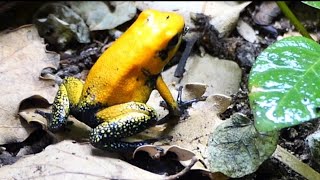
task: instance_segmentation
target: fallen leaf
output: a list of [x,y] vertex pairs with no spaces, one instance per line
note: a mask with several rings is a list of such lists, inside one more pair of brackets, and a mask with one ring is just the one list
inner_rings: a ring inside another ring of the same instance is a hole
[[[238,65],[234,62],[227,60],[216,58],[207,54],[203,57],[196,55],[191,55],[187,61],[185,68],[186,70],[181,80],[173,76],[177,66],[174,66],[162,73],[163,78],[175,98],[179,95],[177,90],[179,86],[183,86],[182,93],[182,101],[190,100],[202,93],[202,95],[207,96],[218,94],[229,96],[234,93],[238,91],[241,78],[241,70]],[[159,93],[156,90],[152,92],[148,102],[146,103],[155,108],[158,113],[158,117],[161,118],[165,116],[168,112],[167,110],[159,106],[161,100],[163,100]],[[199,89],[197,93],[189,87],[192,83],[193,88]]]
[[261,134],[256,130],[252,122],[242,114],[234,114],[228,119],[224,121],[210,134],[210,138],[208,144],[208,164],[211,172],[220,172],[232,178],[238,178],[255,172],[262,163],[271,156],[276,148],[279,135],[277,131]]
[[[231,98],[227,96],[238,91],[241,78],[241,71],[238,65],[232,61],[222,60],[208,55],[201,57],[195,55],[188,58],[186,66],[186,71],[181,81],[173,76],[176,66],[175,66],[162,73],[163,77],[174,97],[177,97],[177,90],[179,86],[186,87],[182,89],[183,101],[191,99],[200,95],[208,96],[206,100],[193,103],[191,108],[188,109],[189,116],[186,120],[181,120],[176,124],[172,125],[168,124],[167,128],[163,130],[162,135],[172,136],[172,140],[169,142],[165,141],[161,145],[160,141],[160,146],[164,144],[175,145],[189,150],[196,154],[196,156],[203,159],[207,158],[207,144],[209,135],[222,121],[218,116],[218,114],[224,112],[231,102]],[[153,91],[149,100],[147,103],[155,108],[158,113],[159,118],[163,117],[169,112],[159,105],[162,99],[157,91]],[[190,84],[195,84],[192,91],[191,87],[186,88]]]
[[236,1],[214,1],[216,2],[208,3],[203,13],[211,17],[210,24],[214,26],[219,33],[219,36],[224,37],[228,37],[231,32],[233,31],[237,24],[239,17],[240,14],[245,8],[247,6],[252,2],[248,1],[240,1],[242,2]]
[[0,103],[0,144],[4,144],[12,142],[20,142],[26,139],[33,130],[25,121],[20,121],[18,114],[20,103],[24,100],[35,95],[40,96],[47,100],[49,103],[53,103],[54,94],[58,91],[54,81],[43,81],[39,80],[41,70],[46,67],[52,67],[56,68],[58,65],[59,56],[54,53],[46,52],[42,37],[40,38],[35,27],[33,26],[26,26],[10,32],[11,33],[0,33],[0,59],[1,63],[0,70],[0,74],[2,82],[0,89],[0,94],[1,98]]
[[35,178],[50,179],[125,179],[164,179],[164,176],[151,173],[134,166],[122,160],[119,156],[92,148],[92,146],[87,143],[83,144],[76,143],[69,140],[66,140],[59,143],[49,146],[43,151],[35,155],[29,155],[22,158],[12,165],[8,165],[0,168],[1,179],[31,179]]
[[80,2],[74,1],[69,1],[65,3],[70,6],[71,10],[72,9],[81,16],[89,27],[91,31],[101,30],[112,29],[132,19],[136,14],[136,8],[134,2],[125,2],[109,1],[114,8],[114,12],[109,8],[105,2],[99,1],[78,1]]
[[173,11],[178,13],[184,16],[185,22],[187,26],[193,26],[193,25],[190,18],[190,12],[198,12],[200,13],[205,6],[206,2],[196,1],[190,1],[187,3],[180,1],[135,1],[136,7],[141,11],[145,10],[146,9],[154,9],[164,11]]
[[20,112],[19,113],[20,116],[30,124],[33,123],[37,123],[41,125],[43,130],[45,130],[54,138],[55,142],[59,142],[64,140],[67,139],[79,141],[89,141],[89,135],[91,128],[83,123],[79,121],[72,116],[67,117],[70,124],[71,125],[67,126],[68,130],[55,133],[50,132],[47,128],[47,119],[45,118],[41,115],[37,113],[35,113],[35,110],[39,110],[46,113],[51,113],[51,108],[29,108],[31,109],[26,109]]
[[196,99],[201,97],[205,93],[208,86],[208,85],[201,83],[188,83],[186,84],[185,85],[185,90],[183,95],[182,93],[182,98],[185,99]]
[[60,3],[47,3],[37,10],[37,11],[33,17],[33,22],[36,26],[38,30],[40,36],[44,38],[48,42],[53,45],[54,45],[60,49],[64,49],[68,47],[68,45],[76,40],[80,43],[90,43],[90,38],[89,29],[82,18],[80,16],[67,6]]
[[[177,157],[177,159],[183,166],[187,167],[191,162],[194,157],[197,158],[195,154],[191,151],[187,149],[183,148],[180,147],[175,145],[171,146],[161,146],[161,151],[159,154],[159,146],[149,145],[144,145],[139,147],[134,151],[133,156],[134,159],[136,153],[140,151],[143,151],[148,153],[150,157],[151,157],[154,159],[158,159],[170,152],[174,153]],[[206,170],[205,165],[204,165],[199,161],[193,165],[192,169],[201,169]]]
[[208,97],[205,101],[198,102],[193,104],[191,108],[188,109],[189,117],[184,120],[180,120],[179,123],[171,127],[169,126],[163,133],[167,135],[172,136],[172,141],[168,144],[172,145],[176,145],[194,152],[197,156],[202,158],[206,158],[207,144],[210,133],[223,121],[217,115],[227,109],[231,102],[231,98],[221,95],[213,95]]
[[169,1],[165,2],[161,1],[155,2],[157,1],[136,1],[135,4],[139,10],[152,9],[162,10],[167,11],[173,11],[183,15],[185,19],[186,25],[192,27],[194,26],[191,20],[190,16],[190,12],[195,13],[202,13],[211,17],[213,19],[209,22],[221,33],[222,36],[227,36],[236,26],[240,13],[245,7],[252,2],[246,1],[242,2],[234,1],[189,1],[188,3],[176,1]]
[[[238,91],[241,78],[241,74],[242,72],[238,65],[234,62],[229,60],[221,59],[213,57],[207,54],[202,57],[195,55],[189,57],[186,64],[184,76],[181,80],[180,84],[176,85],[191,83],[202,83],[208,86],[204,95],[223,94],[228,96]],[[170,78],[174,78],[173,74],[172,76],[167,77]]]
[[257,42],[257,37],[255,32],[253,28],[247,23],[241,20],[239,20],[237,26],[237,30],[240,35],[246,40],[247,40],[247,41],[252,43]]

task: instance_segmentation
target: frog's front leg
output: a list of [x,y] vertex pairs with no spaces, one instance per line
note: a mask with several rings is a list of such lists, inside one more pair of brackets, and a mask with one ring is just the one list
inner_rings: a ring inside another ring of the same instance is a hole
[[83,87],[83,82],[80,80],[76,78],[72,77],[68,77],[64,79],[62,84],[60,85],[53,104],[52,110],[52,114],[48,121],[48,129],[53,132],[56,132],[63,129],[67,123],[67,119],[69,114],[72,109],[76,107],[80,99]]
[[181,111],[177,102],[173,97],[168,87],[164,81],[161,75],[159,75],[156,81],[156,88],[160,94],[163,99],[164,99],[168,106],[169,110],[169,115],[179,116],[181,115]]
[[151,107],[143,103],[133,102],[130,102],[122,104],[116,105],[107,108],[100,111],[96,114],[96,118],[104,122],[93,129],[90,135],[90,141],[92,145],[100,149],[109,151],[126,152],[130,152],[139,146],[146,144],[146,141],[132,142],[128,142],[124,141],[124,138],[137,134],[156,124],[157,118],[155,110]]

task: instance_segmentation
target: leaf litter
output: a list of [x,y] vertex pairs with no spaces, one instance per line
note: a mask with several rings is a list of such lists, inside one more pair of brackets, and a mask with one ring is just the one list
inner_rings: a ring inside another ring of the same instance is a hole
[[1,98],[0,105],[0,144],[5,144],[15,142],[20,142],[26,139],[33,130],[34,132],[34,128],[19,119],[18,114],[21,102],[31,97],[40,97],[45,99],[48,103],[52,103],[55,94],[57,90],[57,87],[54,81],[41,81],[38,79],[43,68],[50,67],[57,68],[59,59],[59,55],[51,52],[46,52],[42,38],[39,37],[36,28],[33,26],[26,26],[7,33],[0,33],[0,58],[1,64],[0,68],[1,84],[0,94]]
[[[225,110],[225,108],[229,106],[230,100],[228,96],[238,91],[241,75],[241,71],[238,66],[230,61],[213,60],[214,58],[207,56],[208,57],[195,58],[191,67],[186,67],[187,71],[184,78],[180,81],[180,80],[173,78],[173,73],[170,75],[164,75],[174,68],[172,68],[163,73],[164,78],[176,98],[177,94],[176,88],[180,85],[184,85],[183,100],[191,99],[204,95],[208,96],[207,100],[205,101],[194,103],[192,107],[188,109],[190,117],[181,121],[172,129],[169,132],[162,128],[163,131],[173,137],[172,141],[166,144],[169,148],[177,147],[178,150],[174,151],[177,154],[189,151],[188,156],[183,157],[187,159],[193,157],[193,154],[202,158],[207,158],[206,148],[210,132],[212,132],[221,122],[217,115]],[[154,91],[148,103],[155,107],[158,110],[160,119],[167,112],[163,107],[159,106],[160,98]],[[208,58],[212,61],[208,67],[202,67],[197,69],[197,66],[200,66],[202,58]],[[71,135],[72,131],[69,134],[60,136],[59,141],[66,139]],[[46,126],[46,121],[43,119],[37,121],[42,124],[44,129]],[[59,144],[69,141],[65,140],[61,142],[50,146],[47,149],[53,148]],[[188,143],[195,140],[200,140],[190,147]],[[191,79],[195,74],[199,75],[198,79]],[[185,127],[189,127],[191,130],[186,130],[182,124],[186,124]],[[219,65],[219,61],[225,63],[224,66]],[[87,144],[86,145],[92,149],[92,152],[97,151]],[[180,137],[177,136],[181,132],[185,134]],[[32,117],[29,113],[21,114]],[[88,132],[88,128],[87,130],[79,130],[83,132]],[[202,73],[207,74],[207,76],[201,76]],[[124,177],[120,175],[115,177],[119,178]],[[73,161],[71,156],[68,161]],[[190,79],[188,79],[188,73],[190,73]],[[187,132],[198,132],[193,134]],[[192,56],[188,61],[192,61]],[[199,112],[199,108],[204,111]],[[74,127],[79,127],[75,123]],[[81,137],[85,138],[85,133]],[[79,173],[69,173],[74,175]],[[163,147],[160,141],[160,147]],[[19,165],[19,161],[15,164]],[[50,112],[50,109],[46,111]],[[215,74],[211,73],[218,72]]]

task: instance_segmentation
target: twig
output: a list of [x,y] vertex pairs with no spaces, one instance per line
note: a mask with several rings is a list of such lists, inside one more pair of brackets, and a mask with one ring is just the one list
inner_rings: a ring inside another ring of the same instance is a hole
[[177,179],[184,175],[188,172],[189,172],[189,171],[193,166],[197,161],[198,163],[198,158],[195,156],[193,156],[189,165],[184,168],[183,170],[176,174],[168,176],[164,179],[169,180]]
[[273,155],[273,157],[274,157],[291,168],[293,170],[301,175],[307,179],[312,180],[314,180],[319,179],[320,175],[320,174],[306,164],[302,162],[296,157],[280,146],[278,145]]
[[198,39],[198,37],[196,36],[194,37],[189,40],[187,40],[186,47],[182,55],[178,65],[175,72],[174,76],[180,78],[182,77],[185,70],[184,67],[185,69],[186,62],[195,43]]
[[283,13],[291,22],[295,27],[303,36],[312,40],[313,40],[313,39],[304,27],[292,12],[289,8],[284,1],[276,1],[277,4]]

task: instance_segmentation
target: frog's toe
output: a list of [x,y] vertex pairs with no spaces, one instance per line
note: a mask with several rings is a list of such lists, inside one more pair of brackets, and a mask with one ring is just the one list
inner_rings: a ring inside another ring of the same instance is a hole
[[110,152],[130,153],[134,151],[134,150],[140,146],[149,144],[151,142],[147,141],[132,142],[118,141],[112,141],[114,142],[96,143],[91,143],[93,146],[99,149],[104,150]]
[[48,126],[48,130],[49,130],[54,133],[66,130],[66,124],[52,123],[51,122]]

